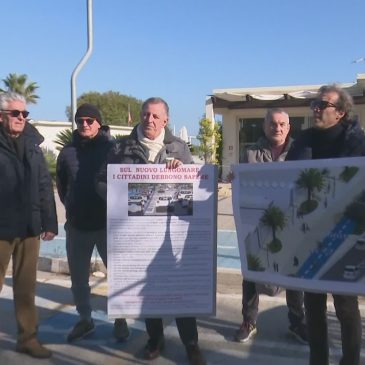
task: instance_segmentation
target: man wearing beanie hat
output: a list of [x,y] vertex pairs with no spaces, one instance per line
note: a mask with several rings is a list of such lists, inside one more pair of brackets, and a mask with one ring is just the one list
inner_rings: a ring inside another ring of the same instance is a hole
[[88,103],[84,103],[78,108],[76,114],[75,113],[75,118],[76,124],[78,119],[83,117],[88,118],[92,118],[96,120],[101,126],[102,124],[102,119],[101,114],[99,110],[96,106],[93,105]]
[[[82,339],[92,333],[95,327],[91,314],[89,276],[92,253],[95,246],[105,265],[107,264],[106,219],[106,202],[96,193],[94,183],[96,175],[102,165],[106,160],[108,152],[114,144],[108,126],[103,126],[101,113],[97,107],[87,103],[80,105],[75,115],[75,120],[77,127],[72,136],[72,142],[64,147],[57,158],[57,187],[59,196],[66,209],[66,248],[71,278],[73,298],[80,318],[66,339],[70,342]],[[114,335],[118,341],[124,341],[130,336],[126,320],[123,318],[114,320]]]

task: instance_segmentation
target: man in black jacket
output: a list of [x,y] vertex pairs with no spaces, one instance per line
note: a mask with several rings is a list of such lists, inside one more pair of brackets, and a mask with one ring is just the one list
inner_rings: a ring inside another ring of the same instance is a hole
[[25,120],[28,114],[24,97],[15,93],[2,93],[0,97],[0,240],[0,291],[2,288],[7,268],[11,257],[13,261],[13,285],[15,312],[18,329],[18,335],[16,351],[38,358],[47,358],[51,357],[51,352],[40,344],[37,338],[37,331],[38,321],[35,300],[36,273],[40,244],[40,238],[45,241],[52,240],[57,233],[57,220],[52,183],[44,157],[39,145],[43,142],[43,138],[34,127]]
[[[72,142],[64,147],[60,153],[57,162],[57,188],[61,202],[65,205],[67,221],[65,225],[66,237],[66,248],[71,277],[73,296],[80,318],[66,339],[70,342],[82,339],[93,332],[95,327],[91,315],[89,276],[92,253],[95,245],[105,266],[107,265],[106,218],[106,203],[95,191],[95,182],[96,174],[106,160],[108,152],[113,145],[113,141],[108,126],[102,126],[102,118],[100,112],[94,105],[85,103],[78,108],[75,117],[77,128],[73,133]],[[121,318],[114,321],[114,335],[118,341],[125,341],[130,336],[126,320]]]
[[[358,122],[349,120],[349,113],[352,107],[352,98],[346,91],[334,85],[327,85],[320,88],[316,99],[312,102],[311,107],[313,111],[313,127],[303,131],[293,143],[287,155],[286,160],[319,159],[365,156],[365,135]],[[333,294],[336,315],[340,322],[341,328],[342,349],[343,355],[339,365],[360,365],[361,338],[362,334],[361,319],[358,304],[358,298],[353,296]],[[310,365],[329,365],[329,355],[326,310],[327,293],[305,293],[304,300],[308,330],[310,350]]]
[[[161,164],[166,163],[168,168],[176,168],[182,164],[189,164],[193,162],[191,154],[186,143],[180,139],[172,135],[167,126],[169,118],[169,108],[167,103],[162,98],[148,98],[143,104],[141,112],[141,121],[133,130],[130,136],[123,138],[117,142],[115,147],[111,152],[108,158],[108,163],[121,164]],[[180,337],[185,346],[190,365],[205,365],[205,361],[198,345],[198,336],[196,318],[192,317],[178,317],[176,322]],[[146,318],[145,321],[149,339],[145,348],[145,359],[152,360],[157,358],[164,347],[164,342],[163,323],[161,318]],[[100,173],[99,182],[99,194],[106,196],[106,163]]]

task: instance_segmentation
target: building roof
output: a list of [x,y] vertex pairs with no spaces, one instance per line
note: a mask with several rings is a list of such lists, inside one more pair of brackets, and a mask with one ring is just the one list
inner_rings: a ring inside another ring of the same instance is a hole
[[[226,108],[231,109],[263,107],[271,107],[273,103],[276,106],[305,106],[309,105],[310,100],[316,96],[318,89],[323,85],[298,85],[294,86],[281,86],[269,87],[247,88],[213,89],[212,99],[214,108]],[[340,87],[346,89],[354,99],[355,104],[365,104],[365,74],[357,74],[357,82],[349,83],[344,83],[338,84]]]

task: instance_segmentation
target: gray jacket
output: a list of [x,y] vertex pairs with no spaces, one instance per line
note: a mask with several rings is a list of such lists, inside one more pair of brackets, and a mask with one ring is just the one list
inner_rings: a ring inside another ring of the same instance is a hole
[[[258,141],[255,144],[248,147],[243,151],[243,162],[247,163],[268,162],[273,162],[273,160],[270,147],[270,143],[266,137],[260,137]],[[286,142],[285,148],[278,158],[274,161],[284,161],[292,143],[293,139],[289,137]]]

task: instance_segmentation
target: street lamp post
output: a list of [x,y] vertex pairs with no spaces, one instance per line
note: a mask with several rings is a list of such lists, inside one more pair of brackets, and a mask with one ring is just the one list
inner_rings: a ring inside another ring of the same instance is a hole
[[74,70],[71,77],[71,109],[72,131],[75,127],[74,115],[76,114],[77,104],[76,80],[79,73],[90,57],[93,49],[93,28],[92,5],[92,0],[87,0],[87,26],[88,46],[87,50],[85,54],[79,63]]

